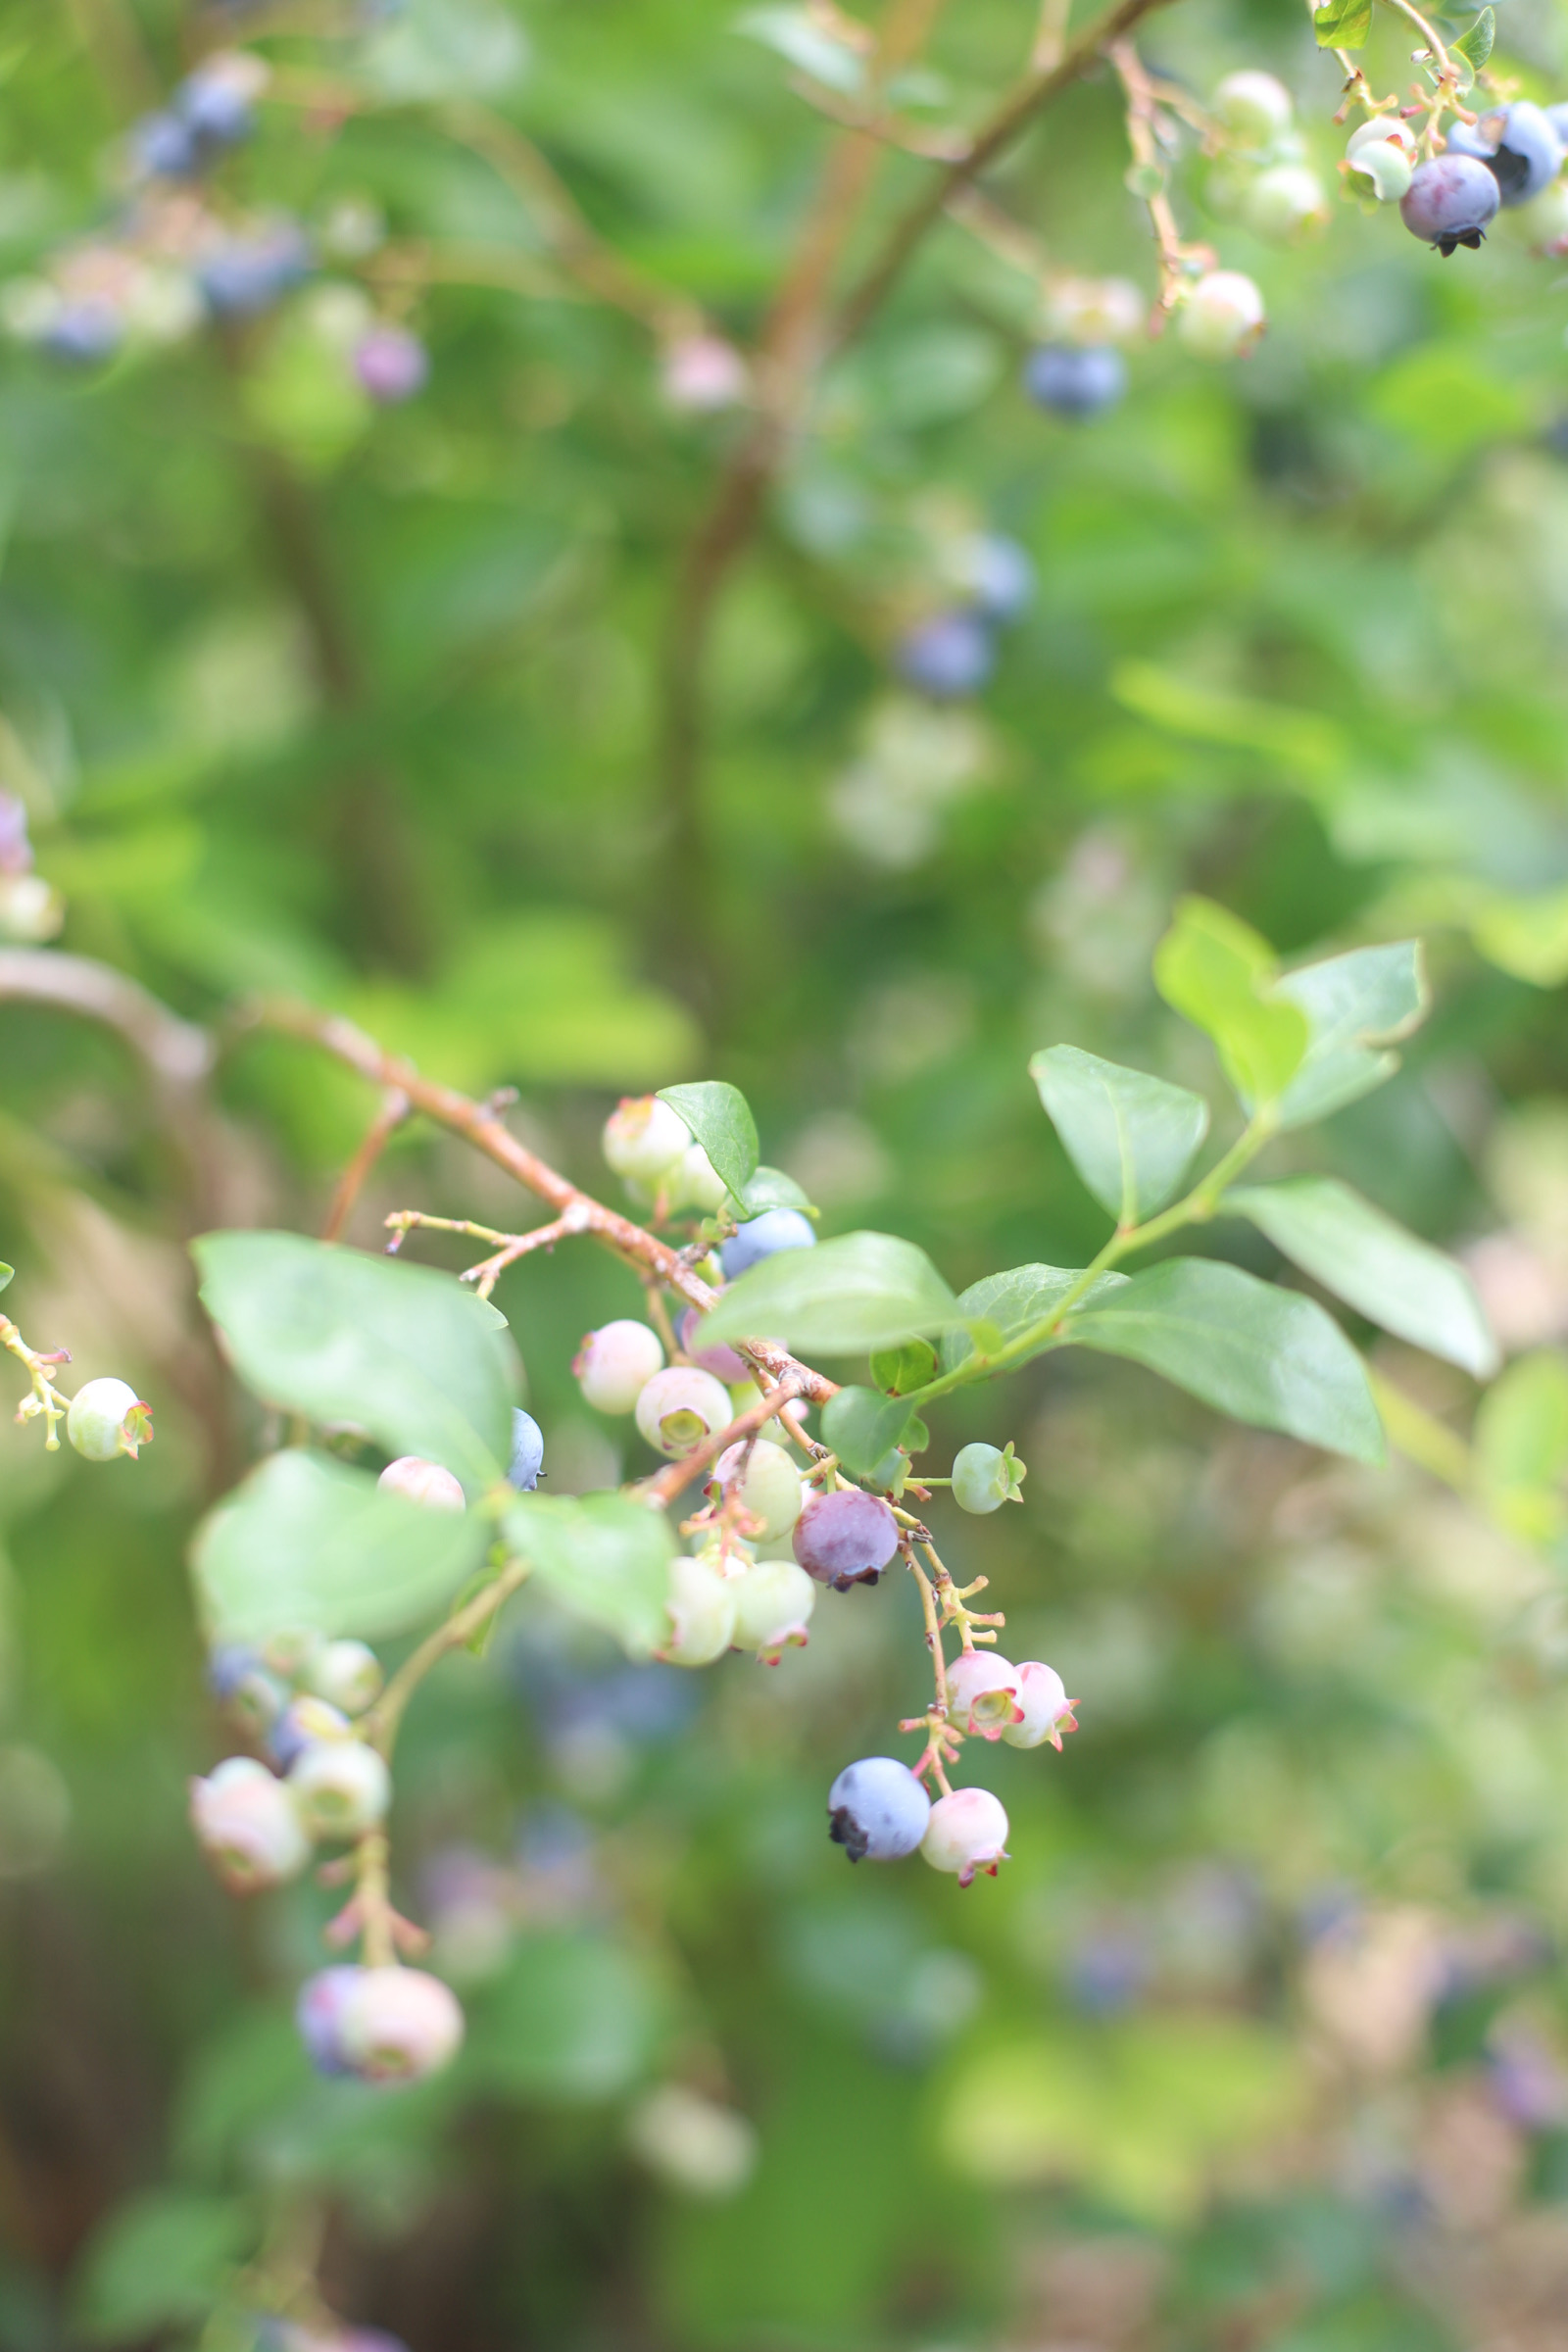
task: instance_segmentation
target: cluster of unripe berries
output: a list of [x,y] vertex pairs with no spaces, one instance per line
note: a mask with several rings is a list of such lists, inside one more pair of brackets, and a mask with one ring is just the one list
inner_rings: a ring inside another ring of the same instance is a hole
[[1346,157],[1348,173],[1369,183],[1380,201],[1397,200],[1407,229],[1448,258],[1459,245],[1477,249],[1499,211],[1512,215],[1526,243],[1546,254],[1568,251],[1568,188],[1560,177],[1568,146],[1568,104],[1545,109],[1523,100],[1482,114],[1472,122],[1456,118],[1447,127],[1444,152],[1417,163],[1410,130],[1397,115],[1375,115],[1352,134]]
[[[256,104],[270,77],[266,63],[248,51],[222,51],[209,57],[178,84],[166,107],[138,121],[123,147],[120,172],[128,204],[117,233],[61,249],[45,274],[12,280],[0,289],[0,314],[9,332],[64,363],[87,367],[108,362],[127,343],[164,344],[181,340],[206,318],[238,324],[269,313],[317,270],[318,253],[303,224],[286,213],[270,212],[245,219],[212,209],[202,182],[210,168],[252,135]],[[350,339],[346,357],[355,379],[372,402],[386,406],[412,398],[428,378],[428,357],[420,340],[401,323],[368,317]]]
[[[837,1775],[828,1795],[829,1833],[852,1860],[897,1861],[919,1851],[932,1868],[956,1875],[964,1887],[983,1870],[993,1875],[1006,1855],[1007,1816],[998,1797],[983,1788],[969,1788],[943,1793],[933,1802],[917,1775],[897,1759],[878,1756],[858,1760]],[[967,1648],[947,1670],[948,1721],[960,1732],[1029,1749],[1049,1741],[1059,1749],[1063,1733],[1075,1728],[1071,1702],[1055,1670],[1035,1660],[1016,1667],[990,1651]]]

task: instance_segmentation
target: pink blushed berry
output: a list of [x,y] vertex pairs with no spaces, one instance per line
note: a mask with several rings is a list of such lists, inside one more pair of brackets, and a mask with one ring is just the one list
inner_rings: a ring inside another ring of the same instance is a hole
[[962,1653],[947,1670],[950,1718],[959,1730],[994,1741],[1003,1737],[1008,1728],[1024,1720],[1016,1694],[1020,1672],[1009,1661],[988,1650],[976,1649]]
[[1007,1858],[1005,1847],[1008,1825],[1005,1809],[990,1791],[974,1788],[960,1789],[939,1799],[933,1806],[921,1843],[921,1852],[931,1867],[957,1876],[961,1886],[967,1886],[980,1870],[994,1876],[1001,1861]]
[[242,1755],[222,1761],[210,1776],[190,1783],[190,1817],[196,1838],[223,1885],[234,1893],[247,1893],[277,1886],[299,1875],[310,1856],[310,1843],[291,1791],[263,1763]]

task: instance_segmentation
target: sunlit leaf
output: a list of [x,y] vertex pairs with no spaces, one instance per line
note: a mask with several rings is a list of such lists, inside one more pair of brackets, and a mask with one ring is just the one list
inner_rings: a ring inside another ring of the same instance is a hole
[[1070,1339],[1140,1362],[1230,1416],[1374,1464],[1385,1458],[1382,1432],[1361,1358],[1333,1319],[1316,1303],[1216,1260],[1177,1258],[1136,1275],[1110,1300],[1073,1312],[1064,1330]]
[[1274,984],[1273,995],[1296,1005],[1307,1018],[1311,1038],[1302,1063],[1282,1097],[1277,1115],[1281,1126],[1298,1126],[1325,1116],[1382,1084],[1397,1070],[1400,1057],[1387,1048],[1409,1034],[1426,1016],[1431,1000],[1419,941],[1410,940],[1353,951],[1287,973]]
[[1413,1236],[1338,1179],[1304,1176],[1266,1186],[1239,1189],[1226,1194],[1220,1205],[1250,1219],[1303,1271],[1385,1329],[1483,1379],[1496,1369],[1497,1351],[1473,1286],[1461,1265]]
[[1308,1023],[1301,1009],[1270,993],[1278,968],[1268,944],[1230,911],[1205,899],[1187,897],[1179,903],[1175,921],[1156,949],[1153,975],[1167,1003],[1212,1038],[1227,1076],[1250,1112],[1277,1102],[1301,1064],[1309,1043]]
[[1170,1198],[1207,1130],[1208,1108],[1200,1097],[1149,1074],[1118,1065],[1070,1046],[1058,1046],[1035,1054],[1028,1065],[1044,1105],[1080,1176],[1099,1201],[1125,1226],[1139,1223]]
[[903,1439],[913,1416],[907,1401],[859,1387],[845,1387],[822,1408],[821,1437],[851,1474],[868,1477]]
[[574,1615],[612,1634],[633,1656],[647,1657],[668,1638],[667,1588],[674,1541],[666,1514],[619,1494],[601,1493],[577,1498],[523,1494],[508,1507],[501,1526],[506,1544],[517,1556],[529,1563],[538,1582]]
[[202,1610],[214,1639],[252,1642],[302,1630],[372,1641],[419,1625],[444,1609],[486,1548],[492,1530],[480,1515],[425,1507],[379,1490],[373,1477],[319,1453],[293,1448],[269,1456],[200,1524],[193,1543],[192,1567]]
[[963,1319],[958,1302],[923,1250],[899,1237],[865,1231],[838,1237],[812,1249],[783,1251],[758,1264],[727,1287],[704,1324],[704,1346],[750,1337],[778,1337],[800,1352],[832,1355],[867,1352],[913,1337],[947,1331]]
[[[989,1356],[1051,1317],[1083,1270],[1059,1268],[1045,1264],[1028,1264],[984,1277],[960,1295],[958,1303],[965,1325],[949,1333],[942,1342],[943,1371],[954,1370],[978,1349]],[[1127,1277],[1111,1271],[1099,1277],[1087,1296],[1088,1299],[1102,1298],[1125,1284]],[[975,1326],[988,1321],[996,1333],[995,1345],[985,1344]],[[1044,1337],[1037,1348],[1015,1360],[1021,1363],[1053,1342]]]
[[511,1372],[508,1336],[497,1312],[444,1273],[282,1233],[225,1233],[206,1236],[191,1246],[202,1276],[201,1297],[241,1378],[267,1401],[322,1425],[362,1429],[393,1455],[415,1454],[441,1462],[473,1493],[500,1479],[510,1450]]
[[760,1146],[755,1120],[744,1094],[724,1082],[697,1082],[660,1089],[660,1097],[675,1109],[736,1199],[745,1200],[747,1187],[758,1170]]

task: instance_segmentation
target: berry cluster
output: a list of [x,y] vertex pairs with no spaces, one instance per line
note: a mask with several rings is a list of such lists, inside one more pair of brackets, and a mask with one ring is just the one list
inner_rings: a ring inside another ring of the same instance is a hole
[[[905,683],[936,701],[953,701],[976,694],[989,679],[996,661],[995,632],[1019,620],[1035,594],[1034,566],[1025,549],[1004,535],[987,533],[961,539],[953,550],[949,567],[956,600],[916,622],[904,633],[896,648],[896,666]],[[725,1272],[738,1271],[725,1262]]]
[[[214,170],[257,129],[257,107],[272,76],[266,62],[248,49],[212,53],[176,86],[165,107],[140,119],[111,160],[121,205],[113,227],[54,251],[40,274],[9,280],[0,290],[0,320],[13,337],[75,368],[105,365],[124,348],[154,348],[183,341],[205,321],[235,329],[271,312],[327,262],[363,263],[380,242],[380,225],[341,212],[314,235],[287,211],[241,212],[213,182]],[[429,372],[423,342],[396,318],[379,317],[360,289],[339,282],[313,321],[325,341],[338,347],[355,383],[377,405],[401,404],[421,390]]]

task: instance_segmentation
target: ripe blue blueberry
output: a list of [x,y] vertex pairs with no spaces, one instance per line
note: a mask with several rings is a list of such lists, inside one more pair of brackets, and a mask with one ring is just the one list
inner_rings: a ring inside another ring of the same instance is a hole
[[853,1863],[867,1858],[880,1861],[903,1859],[918,1849],[925,1835],[932,1808],[927,1792],[909,1769],[899,1760],[882,1756],[862,1759],[844,1769],[833,1782],[828,1798],[830,1839],[842,1845]]
[[159,112],[143,118],[134,125],[130,134],[131,163],[137,174],[155,177],[181,178],[193,175],[200,167],[199,148],[192,127],[170,112]]
[[39,337],[41,348],[53,358],[70,366],[84,367],[99,365],[112,357],[122,339],[123,323],[118,311],[101,297],[63,302]]
[[1017,620],[1032,602],[1036,588],[1036,569],[1028,553],[1017,541],[1000,534],[985,534],[974,540],[964,554],[965,582],[979,611],[993,623],[1005,626]]
[[1467,155],[1489,163],[1496,152],[1497,117],[1490,117],[1491,128],[1486,117],[1471,125],[1455,120],[1445,132],[1446,152]]
[[1494,154],[1486,160],[1498,185],[1503,207],[1522,205],[1543,192],[1557,177],[1564,161],[1564,143],[1544,111],[1530,101],[1517,101],[1506,109]]
[[1499,183],[1486,163],[1465,154],[1448,152],[1418,165],[1400,204],[1401,219],[1412,234],[1432,244],[1446,260],[1460,245],[1477,250],[1499,206]]
[[237,318],[256,317],[273,306],[310,272],[312,254],[303,232],[295,222],[283,219],[228,237],[201,260],[196,271],[197,282],[210,310],[219,318]]
[[1099,415],[1115,406],[1125,394],[1127,377],[1125,360],[1113,346],[1104,345],[1084,347],[1047,344],[1034,349],[1025,365],[1024,387],[1030,399],[1053,414],[1079,421]]
[[522,1493],[535,1490],[542,1472],[544,1445],[542,1432],[532,1416],[519,1407],[513,1412],[513,1441],[507,1480]]
[[204,146],[217,149],[237,145],[250,136],[256,124],[252,103],[265,77],[265,70],[255,58],[229,54],[213,57],[195,70],[176,90],[174,103],[185,125]]
[[350,1731],[349,1719],[338,1707],[316,1695],[303,1695],[290,1701],[271,1725],[267,1736],[267,1749],[278,1770],[286,1773],[308,1746],[317,1741],[348,1739]]
[[207,1669],[208,1686],[216,1698],[225,1702],[233,1697],[247,1678],[262,1667],[261,1657],[253,1647],[239,1643],[219,1643],[210,1653]]
[[1568,102],[1559,102],[1544,110],[1546,120],[1559,140],[1568,152]]
[[768,1256],[785,1251],[812,1247],[817,1239],[813,1225],[800,1210],[777,1206],[746,1222],[722,1246],[719,1254],[725,1280],[732,1280]]
[[936,700],[949,701],[972,696],[987,682],[995,663],[995,649],[986,618],[976,611],[960,610],[938,613],[908,630],[900,641],[896,650],[897,668],[906,684]]
[[792,1540],[796,1559],[814,1579],[841,1592],[858,1582],[875,1583],[897,1553],[899,1533],[896,1518],[883,1499],[855,1487],[813,1496],[807,1504],[794,1528]]

